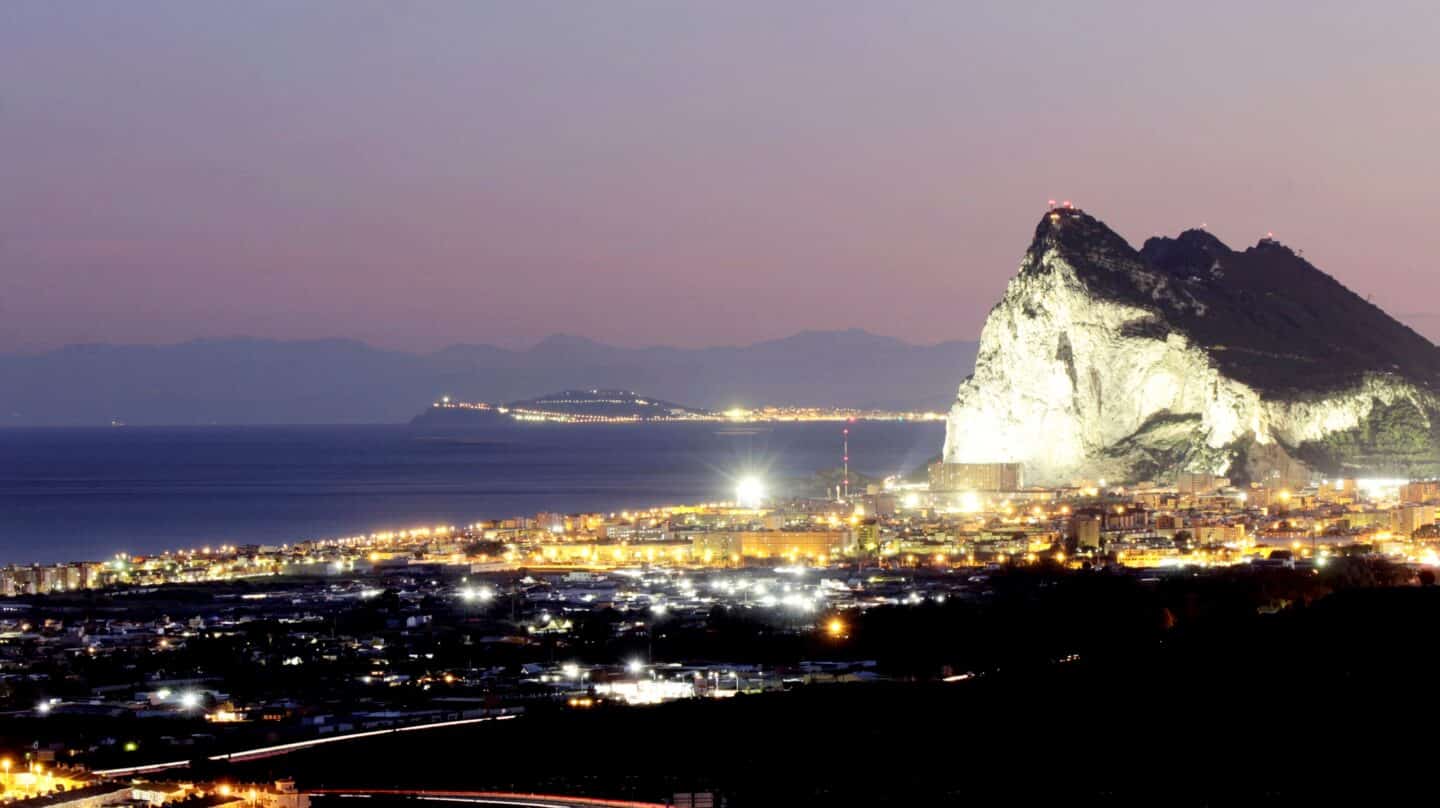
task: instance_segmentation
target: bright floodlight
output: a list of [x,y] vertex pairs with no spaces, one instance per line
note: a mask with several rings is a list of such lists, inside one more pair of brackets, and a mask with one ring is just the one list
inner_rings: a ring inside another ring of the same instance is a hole
[[633,659],[628,662],[626,667],[628,672],[632,675],[636,675],[642,672],[643,668],[643,663],[637,659]]
[[757,476],[746,476],[739,480],[736,487],[736,502],[743,507],[756,507],[765,499],[765,491],[763,483]]
[[181,706],[186,709],[193,709],[199,706],[201,699],[200,694],[193,691],[189,691],[182,694],[180,698]]
[[495,592],[489,588],[483,587],[467,587],[461,589],[459,592],[462,601],[469,603],[476,602],[490,602],[495,596]]

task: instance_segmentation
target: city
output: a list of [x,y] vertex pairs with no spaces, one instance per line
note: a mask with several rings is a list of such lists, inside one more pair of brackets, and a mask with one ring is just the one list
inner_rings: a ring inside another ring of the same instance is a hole
[[1440,4],[1270,3],[657,2],[5,1],[0,18],[0,808],[747,808],[751,806],[1367,806],[1426,801],[1435,790],[1431,730],[1440,653],[1440,293],[1440,228],[1434,228]]
[[759,477],[742,477],[731,502],[667,506],[617,513],[543,513],[456,525],[435,525],[279,545],[217,546],[49,565],[10,565],[0,568],[0,595],[13,596],[273,577],[340,577],[430,571],[447,576],[501,574],[518,570],[609,572],[640,566],[664,569],[744,569],[789,564],[811,569],[960,570],[1002,564],[1050,563],[1076,569],[1112,565],[1139,569],[1281,563],[1291,568],[1323,565],[1328,557],[1357,552],[1407,564],[1439,564],[1440,528],[1436,526],[1440,481],[1357,478],[1232,486],[1226,477],[1183,472],[1174,484],[1106,485],[1104,480],[1077,480],[1064,487],[1023,487],[1023,465],[934,463],[928,468],[928,483],[893,477],[845,499],[770,500]]
[[[225,546],[48,566],[7,566],[0,574],[6,600],[0,602],[0,708],[31,736],[7,735],[19,795],[41,796],[130,773],[155,775],[199,757],[232,760],[397,727],[419,729],[569,710],[613,709],[688,699],[720,699],[825,684],[894,682],[918,675],[935,681],[962,682],[990,672],[947,665],[917,668],[855,638],[880,615],[987,602],[1018,576],[1103,575],[1163,587],[1167,579],[1214,575],[1280,576],[1291,587],[1314,588],[1325,569],[1357,565],[1393,581],[1434,582],[1440,482],[1354,479],[1238,486],[1213,475],[1182,473],[1175,484],[1112,485],[1088,479],[1059,488],[1024,486],[1022,465],[933,463],[923,482],[895,478],[844,499],[771,500],[758,477],[737,480],[735,501],[606,514],[543,513],[456,526],[435,526],[278,546]],[[751,626],[767,639],[751,644],[725,638]],[[1253,606],[1260,613],[1285,607],[1278,595]],[[95,728],[68,738],[78,719]]]

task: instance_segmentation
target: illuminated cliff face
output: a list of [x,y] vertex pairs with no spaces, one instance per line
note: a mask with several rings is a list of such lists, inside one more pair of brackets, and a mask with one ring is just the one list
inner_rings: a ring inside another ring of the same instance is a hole
[[[1277,351],[1263,351],[1246,341],[1241,322],[1229,344],[1197,344],[1196,338],[1223,334],[1225,324],[1214,321],[1240,305],[1224,298],[1224,257],[1233,253],[1209,237],[1191,237],[1192,245],[1220,256],[1197,277],[1156,267],[1097,220],[1077,211],[1060,210],[1043,219],[1017,274],[985,323],[974,375],[962,383],[948,420],[944,457],[949,462],[1024,462],[1028,481],[1058,483],[1082,477],[1120,479],[1166,477],[1181,469],[1234,474],[1244,445],[1277,443],[1288,453],[1337,433],[1365,428],[1373,408],[1402,403],[1423,414],[1427,430],[1436,407],[1433,395],[1412,380],[1364,373],[1323,374],[1323,363],[1306,363],[1303,374],[1287,374]],[[1257,381],[1272,378],[1297,378],[1313,389],[1262,392]],[[1245,363],[1223,352],[1251,352],[1280,369],[1271,374]],[[1271,342],[1284,343],[1285,334],[1276,334]]]

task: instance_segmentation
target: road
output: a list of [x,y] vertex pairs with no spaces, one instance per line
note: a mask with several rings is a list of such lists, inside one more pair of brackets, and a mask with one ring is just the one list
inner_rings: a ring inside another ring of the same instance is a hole
[[[306,740],[236,751],[209,756],[208,760],[239,762],[267,758],[317,746],[391,734],[429,730],[495,721],[513,719],[517,715],[509,714],[396,727],[328,736]],[[120,777],[188,767],[192,761],[185,759],[94,771],[96,775],[107,777]]]
[[632,801],[545,794],[481,791],[383,789],[312,789],[305,792],[312,796],[325,796],[345,798],[397,797],[429,802],[465,803],[476,805],[505,806],[523,806],[531,808],[664,808],[664,804]]

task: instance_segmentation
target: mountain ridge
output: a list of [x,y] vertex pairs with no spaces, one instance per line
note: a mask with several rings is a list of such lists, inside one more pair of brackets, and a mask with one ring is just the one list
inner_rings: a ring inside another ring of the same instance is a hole
[[1138,251],[1104,223],[1077,209],[1057,208],[1044,215],[1014,277],[986,320],[974,374],[960,385],[948,423],[944,457],[953,462],[1024,462],[1032,479],[1056,483],[1077,476],[1134,479],[1186,470],[1230,474],[1242,479],[1361,472],[1436,473],[1440,466],[1440,349],[1270,237],[1243,251],[1233,250],[1211,234],[1191,229],[1174,238],[1152,237]]
[[564,334],[553,335],[528,348],[512,349],[487,344],[457,343],[426,354],[387,350],[354,339],[279,340],[251,337],[195,339],[166,345],[76,344],[37,354],[0,354],[0,426],[104,425],[115,419],[131,424],[403,423],[441,395],[478,400],[517,400],[568,388],[620,388],[652,391],[655,396],[719,410],[736,404],[877,407],[936,410],[944,406],[954,372],[969,370],[977,343],[960,340],[919,346],[855,329],[837,332],[809,332],[747,345],[691,349],[660,346],[628,348]]

